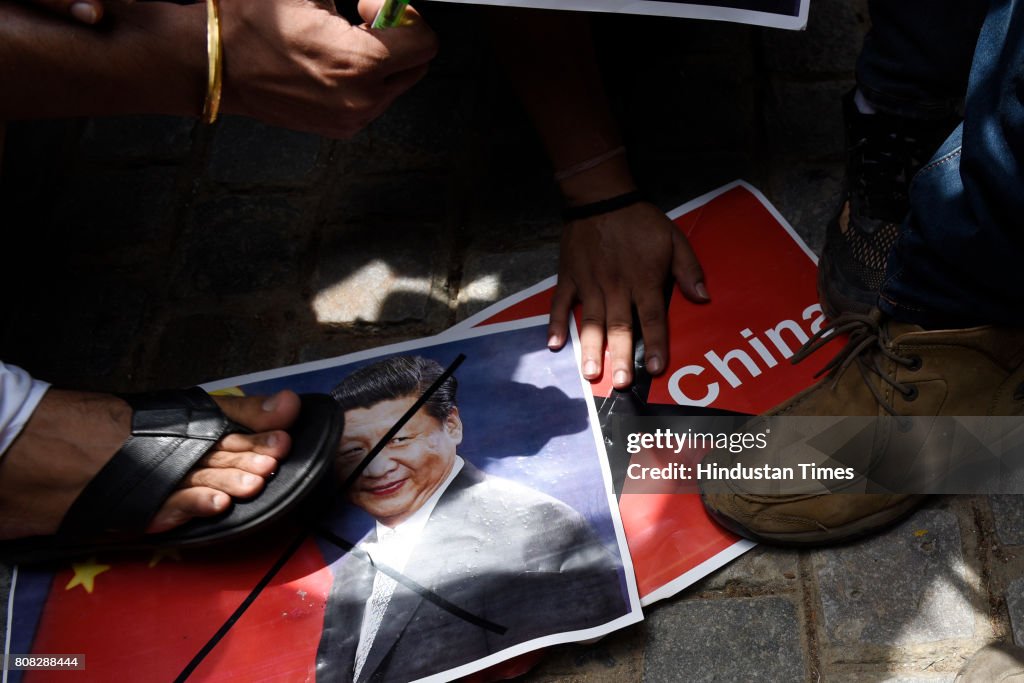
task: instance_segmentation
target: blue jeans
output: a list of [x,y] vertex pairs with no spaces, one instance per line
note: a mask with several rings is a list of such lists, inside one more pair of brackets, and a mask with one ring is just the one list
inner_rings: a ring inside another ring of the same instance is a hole
[[[872,4],[872,18],[908,22],[901,48],[899,26],[875,24],[858,66],[858,81],[868,97],[881,108],[909,116],[927,117],[948,114],[956,99],[956,89],[964,72],[963,57],[973,45],[967,80],[963,122],[913,180],[910,191],[911,208],[888,262],[886,277],[878,302],[882,311],[896,319],[929,327],[962,327],[986,324],[1024,326],[1024,21],[1024,0],[992,0],[988,3],[891,0]],[[983,19],[977,39],[971,38],[971,21]],[[919,10],[916,17],[908,16],[909,8]]]
[[966,92],[972,58],[987,8],[987,0],[872,0],[869,4],[872,27],[866,38],[857,63],[858,88],[878,108],[890,114],[912,118],[945,118],[955,113],[960,107]]

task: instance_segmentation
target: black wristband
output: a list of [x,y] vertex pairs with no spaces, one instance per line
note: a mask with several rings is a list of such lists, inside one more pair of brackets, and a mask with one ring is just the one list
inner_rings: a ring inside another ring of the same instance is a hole
[[565,207],[562,212],[563,222],[568,222],[585,219],[615,211],[643,201],[643,196],[637,189],[629,192],[606,199],[576,206]]

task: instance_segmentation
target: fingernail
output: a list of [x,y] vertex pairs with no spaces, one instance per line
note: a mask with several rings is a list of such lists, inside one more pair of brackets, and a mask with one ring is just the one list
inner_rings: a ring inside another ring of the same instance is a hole
[[279,395],[275,394],[264,401],[262,405],[262,410],[266,412],[272,412],[275,410],[278,403],[278,396]]
[[618,386],[624,385],[628,383],[629,379],[628,373],[624,370],[619,370],[614,373],[614,384]]
[[709,300],[710,297],[706,288],[703,282],[698,282],[695,286],[695,291],[699,297],[705,300]]
[[548,347],[554,349],[559,347],[560,343],[560,337],[556,334],[552,334],[549,338],[547,343]]
[[587,360],[584,364],[583,372],[585,376],[593,376],[598,374],[599,371],[597,362],[593,360]]
[[648,358],[646,366],[649,373],[653,374],[657,374],[662,371],[663,367],[662,361],[660,357],[656,355],[652,355],[652,356]]
[[279,437],[276,433],[272,433],[266,437],[265,444],[268,447],[272,447],[276,446],[279,441]]
[[92,25],[96,23],[98,19],[98,15],[96,9],[92,4],[85,2],[76,2],[70,6],[70,14],[76,19],[84,23]]

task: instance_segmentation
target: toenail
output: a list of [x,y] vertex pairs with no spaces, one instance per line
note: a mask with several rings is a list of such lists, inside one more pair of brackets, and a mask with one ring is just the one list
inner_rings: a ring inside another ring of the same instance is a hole
[[258,485],[261,480],[261,478],[256,475],[250,473],[242,474],[242,484],[248,487],[252,487]]
[[614,375],[614,383],[617,385],[623,385],[627,384],[629,380],[628,373],[624,370],[617,370]]
[[584,365],[583,371],[585,376],[593,376],[598,374],[598,366],[595,360],[587,360]]
[[277,445],[279,441],[279,437],[276,433],[272,433],[266,437],[265,441],[265,445],[269,447],[273,447]]
[[273,412],[276,408],[278,401],[278,395],[275,395],[268,398],[263,402],[262,406],[262,410],[266,412]]
[[261,455],[253,457],[252,464],[253,466],[259,469],[272,469],[277,465],[277,460],[271,456]]
[[226,494],[218,492],[212,495],[210,499],[212,505],[215,509],[219,510],[226,507],[230,502],[230,498]]

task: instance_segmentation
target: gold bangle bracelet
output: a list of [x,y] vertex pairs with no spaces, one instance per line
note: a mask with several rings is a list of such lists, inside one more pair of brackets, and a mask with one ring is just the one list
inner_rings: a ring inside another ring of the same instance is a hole
[[208,77],[206,97],[202,114],[205,124],[212,124],[218,119],[222,90],[222,69],[223,59],[221,39],[219,9],[217,0],[206,0],[207,14],[207,37]]

